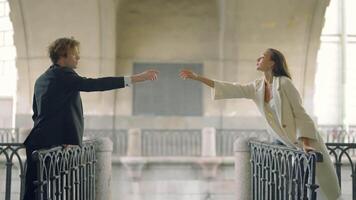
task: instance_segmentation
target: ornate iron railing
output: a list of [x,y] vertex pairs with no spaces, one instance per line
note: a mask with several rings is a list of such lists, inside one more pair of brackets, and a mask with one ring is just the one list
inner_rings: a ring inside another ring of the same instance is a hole
[[356,148],[356,143],[326,143],[326,145],[329,151],[329,153],[331,157],[334,161],[335,167],[339,182],[340,186],[341,187],[342,187],[341,174],[342,176],[341,169],[342,165],[348,165],[351,169],[352,189],[352,200],[356,200],[356,174],[355,157],[351,157],[353,153]]
[[81,147],[75,146],[65,148],[61,147],[57,147],[46,150],[33,151],[33,157],[37,164],[37,175],[38,179],[36,183],[36,200],[45,200],[49,199],[53,200],[60,199],[70,199],[77,200],[81,199],[90,200],[95,200],[95,164],[96,160],[95,153],[95,149],[93,141],[86,141]]
[[[16,199],[22,199],[24,192],[24,186],[25,168],[26,166],[24,157],[25,153],[24,147],[22,144],[16,143],[0,143],[0,163],[4,163],[5,167],[5,169],[0,169],[1,171],[5,171],[5,200]],[[17,168],[18,173],[16,174],[20,179],[19,178],[20,185],[19,183],[20,188],[17,188],[20,190],[14,191],[12,187],[15,183],[11,181],[13,177],[14,168]]]
[[316,200],[316,190],[318,186],[315,182],[315,174],[316,162],[322,161],[322,154],[313,152],[306,154],[302,151],[278,145],[274,145],[257,141],[250,141],[251,159],[251,184],[253,200],[283,200],[287,199],[304,200]]

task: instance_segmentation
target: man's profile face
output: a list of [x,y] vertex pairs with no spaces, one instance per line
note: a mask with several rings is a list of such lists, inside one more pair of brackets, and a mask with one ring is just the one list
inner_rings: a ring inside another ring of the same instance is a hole
[[65,59],[63,60],[65,65],[66,66],[74,69],[77,68],[78,63],[80,58],[79,53],[79,49],[78,47],[74,47],[76,48],[69,49],[67,53],[67,56],[63,58]]

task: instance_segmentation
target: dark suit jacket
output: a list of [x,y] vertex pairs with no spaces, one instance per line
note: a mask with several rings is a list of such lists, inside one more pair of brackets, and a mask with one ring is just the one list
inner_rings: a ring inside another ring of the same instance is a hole
[[55,146],[64,144],[81,145],[84,125],[82,103],[80,95],[80,91],[85,91],[85,92],[110,90],[124,87],[124,77],[108,77],[93,79],[79,76],[73,69],[66,67],[61,67],[58,65],[52,65],[48,70],[39,77],[36,81],[34,89],[33,106],[33,114],[32,118],[34,122],[34,126],[24,143],[25,146],[42,147],[40,148]]

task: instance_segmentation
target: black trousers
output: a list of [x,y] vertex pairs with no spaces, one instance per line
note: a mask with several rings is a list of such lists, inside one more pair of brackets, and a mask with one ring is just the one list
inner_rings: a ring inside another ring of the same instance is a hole
[[34,182],[37,178],[36,176],[37,170],[36,172],[37,169],[35,161],[32,158],[32,152],[40,148],[38,148],[30,146],[26,146],[27,167],[26,171],[25,184],[25,191],[23,200],[35,200],[35,193],[36,185],[35,187]]

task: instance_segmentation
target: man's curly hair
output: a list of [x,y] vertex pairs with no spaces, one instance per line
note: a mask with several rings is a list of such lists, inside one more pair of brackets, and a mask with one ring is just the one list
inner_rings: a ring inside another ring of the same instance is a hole
[[72,37],[70,38],[64,38],[66,37],[57,39],[53,42],[52,42],[48,48],[48,53],[51,60],[53,64],[57,63],[57,62],[61,56],[66,57],[67,55],[68,50],[73,49],[76,47],[79,47],[80,43]]

